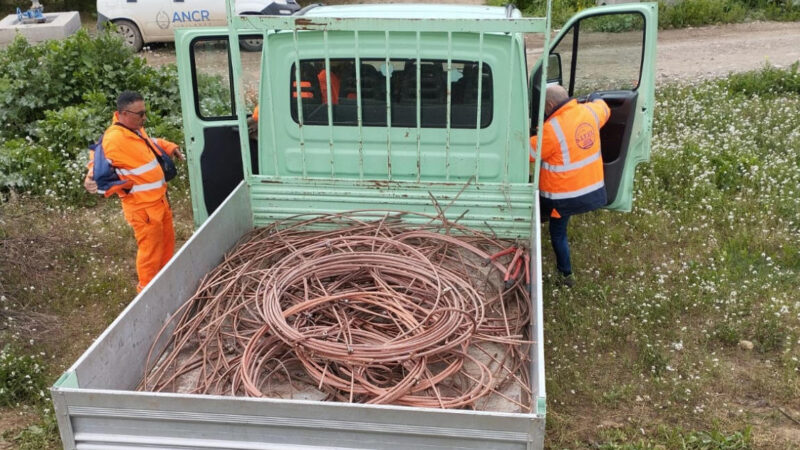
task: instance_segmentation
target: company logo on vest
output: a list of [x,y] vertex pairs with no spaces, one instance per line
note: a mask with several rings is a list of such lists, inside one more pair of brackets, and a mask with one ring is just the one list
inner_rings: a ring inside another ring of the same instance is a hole
[[576,130],[575,135],[575,140],[577,144],[580,148],[585,150],[591,148],[595,141],[595,133],[591,125],[584,122],[579,125]]

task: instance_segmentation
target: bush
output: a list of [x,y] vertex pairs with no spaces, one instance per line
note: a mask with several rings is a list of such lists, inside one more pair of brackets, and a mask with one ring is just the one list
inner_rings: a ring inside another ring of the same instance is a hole
[[[551,17],[553,27],[559,27],[565,24],[568,19],[576,13],[582,10],[596,5],[595,0],[565,0],[552,3]],[[546,12],[546,5],[548,3],[544,0],[514,0],[510,2],[516,6],[528,16],[543,17]],[[502,1],[497,4],[504,4],[508,2]]]
[[[800,20],[800,4],[793,0],[681,0],[674,2],[659,1],[659,28],[679,28],[724,23],[736,23],[748,20],[762,20],[793,21]],[[583,10],[599,4],[594,0],[566,0],[552,2],[552,24],[555,29],[563,26],[570,17]],[[515,0],[511,2],[528,16],[543,17],[546,11],[546,0]],[[608,28],[602,31],[624,31],[630,28],[621,23],[610,23]],[[502,5],[508,2],[498,0],[488,0],[489,4]]]
[[756,71],[734,74],[727,78],[720,81],[720,85],[733,95],[741,94],[749,97],[758,96],[772,98],[791,94],[800,95],[800,73],[798,70],[800,63],[796,62],[788,70],[780,69],[767,65],[763,69]]
[[182,142],[180,102],[175,65],[159,68],[148,67],[142,58],[134,55],[114,33],[104,32],[93,38],[84,29],[67,39],[31,45],[20,36],[6,49],[0,52],[0,120],[5,125],[0,131],[0,193],[21,190],[76,204],[88,201],[91,197],[83,191],[82,180],[88,155],[87,146],[96,140],[110,123],[117,95],[124,90],[138,90],[146,99],[149,111],[147,129],[154,136],[163,137],[178,143]]
[[644,25],[642,16],[635,14],[623,14],[619,15],[606,15],[598,17],[581,22],[582,31],[587,24],[588,31],[602,32],[621,32],[635,30],[644,30]]
[[104,103],[104,97],[95,93],[90,93],[84,96],[86,103],[79,106],[69,106],[56,110],[45,111],[45,118],[36,122],[31,131],[31,135],[25,139],[14,139],[0,146],[0,174],[9,174],[6,180],[0,175],[0,184],[11,188],[66,201],[72,204],[79,203],[86,198],[82,183],[88,159],[87,145],[98,137],[107,124],[111,113],[111,107]]
[[721,23],[735,23],[744,21],[748,16],[748,11],[741,1],[733,0],[683,0],[670,5],[661,0],[659,4],[659,28],[684,28],[690,26],[696,26]]
[[0,182],[5,182],[9,189],[13,188],[17,191],[24,191],[57,199],[62,199],[74,204],[79,202],[83,198],[82,185],[83,176],[88,157],[85,153],[78,158],[72,159],[65,158],[66,155],[24,139],[15,139],[5,143],[0,149]]
[[96,38],[91,38],[85,30],[80,31],[64,41],[53,40],[32,46],[19,35],[8,48],[0,53],[0,120],[6,125],[0,132],[3,137],[17,137],[30,132],[35,121],[43,118],[45,111],[82,103],[83,94],[94,91],[105,94],[112,106],[117,93],[125,89],[140,90],[148,84],[149,69],[141,58],[134,57],[116,36],[110,33],[102,33]]
[[43,366],[38,357],[21,355],[16,348],[6,345],[0,352],[0,406],[9,407],[21,403],[35,404],[45,399],[47,386]]

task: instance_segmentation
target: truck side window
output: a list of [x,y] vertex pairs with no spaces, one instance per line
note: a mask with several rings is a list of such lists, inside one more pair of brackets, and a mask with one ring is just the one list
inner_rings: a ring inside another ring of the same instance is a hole
[[197,91],[195,95],[195,106],[198,116],[204,119],[213,119],[230,118],[234,115],[233,110],[233,100],[228,61],[229,61],[228,42],[227,37],[217,39],[197,39],[192,44],[192,73]]
[[[562,66],[563,86],[567,89],[571,96],[580,96],[599,91],[622,90],[635,90],[639,84],[643,54],[644,34],[644,18],[637,13],[618,14],[593,16],[583,19],[566,34],[552,53],[557,53],[561,56]],[[575,56],[572,51],[578,51]]]
[[[328,125],[328,100],[333,114],[333,124],[341,126],[358,126],[358,80],[360,79],[362,122],[364,126],[386,126],[387,76],[389,77],[388,89],[391,108],[391,123],[393,127],[417,127],[417,97],[420,102],[420,126],[427,128],[443,128],[447,127],[448,107],[447,88],[448,74],[446,60],[421,60],[417,69],[417,59],[392,59],[388,68],[384,59],[361,59],[357,76],[354,59],[329,59],[330,76],[325,69],[325,59],[301,60],[299,92],[296,80],[296,67],[292,64],[289,100],[293,121],[300,123],[297,112],[298,94],[302,105],[303,122],[308,125]],[[481,76],[481,89],[479,94],[479,63],[474,61],[451,61],[449,78],[451,95],[450,128],[475,128],[478,118],[478,98],[480,94],[480,128],[488,127],[492,121],[493,103],[492,71],[488,64],[483,64]],[[417,71],[420,75],[419,88],[417,93]]]
[[[191,48],[192,73],[197,91],[195,95],[195,108],[199,117],[209,120],[226,120],[235,118],[233,89],[231,82],[231,76],[229,47],[227,38],[201,38],[193,41]],[[244,51],[240,53],[243,70],[242,77],[247,111],[252,112],[257,102],[261,68],[261,51]],[[240,41],[247,42],[258,36],[242,36]]]

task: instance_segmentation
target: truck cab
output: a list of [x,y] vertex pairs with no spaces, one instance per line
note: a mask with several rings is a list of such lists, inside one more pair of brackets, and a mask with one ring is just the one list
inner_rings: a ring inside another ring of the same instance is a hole
[[[178,68],[191,77],[184,92],[184,116],[196,223],[201,223],[245,175],[239,160],[249,162],[248,172],[267,176],[369,180],[418,181],[444,179],[453,182],[477,181],[509,184],[539,181],[536,172],[526,167],[527,138],[538,128],[542,69],[547,66],[546,84],[561,83],[572,97],[584,98],[593,93],[606,101],[612,110],[610,122],[600,131],[609,209],[629,211],[632,205],[633,180],[637,163],[648,161],[653,106],[656,26],[650,4],[590,8],[570,20],[549,45],[547,62],[534,56],[532,33],[451,32],[433,33],[397,32],[265,31],[274,46],[257,55],[240,54],[241,73],[234,76],[233,52],[226,31],[188,30],[179,31]],[[524,20],[517,9],[477,6],[381,4],[309,7],[292,17],[305,24],[320,20],[359,18],[418,21],[450,17],[477,20]],[[240,115],[249,115],[259,103],[258,140],[239,139]],[[233,84],[236,76],[242,79],[244,109],[239,113]],[[229,61],[228,71],[220,71],[218,58]]]

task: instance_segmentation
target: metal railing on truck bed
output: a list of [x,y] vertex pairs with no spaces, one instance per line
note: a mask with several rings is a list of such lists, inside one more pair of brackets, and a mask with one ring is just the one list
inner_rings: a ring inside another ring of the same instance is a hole
[[[246,181],[251,188],[257,224],[265,224],[300,213],[371,209],[405,209],[428,214],[437,213],[431,197],[448,206],[447,215],[468,226],[506,237],[530,239],[536,186],[530,182],[529,153],[529,126],[524,33],[544,33],[548,22],[545,18],[521,18],[515,9],[478,7],[467,15],[490,18],[429,18],[433,11],[423,10],[430,5],[417,5],[419,18],[359,17],[345,9],[335,17],[315,16],[313,8],[300,17],[237,16],[230,12],[229,42],[237,42],[240,36],[261,35],[264,40],[261,73],[258,168],[251,167],[247,135],[239,134]],[[352,91],[333,99],[332,76],[323,76],[344,65],[349,67]],[[234,82],[236,112],[242,130],[247,113],[242,84]],[[233,80],[242,80],[239,49],[231,45]],[[437,98],[426,97],[425,83],[435,83],[429,91],[439,93]],[[312,98],[311,85],[318,82],[320,91]],[[385,16],[409,14],[390,10]],[[496,18],[498,10],[506,17]],[[437,69],[435,76],[426,69]],[[285,112],[289,102],[291,115]]]

